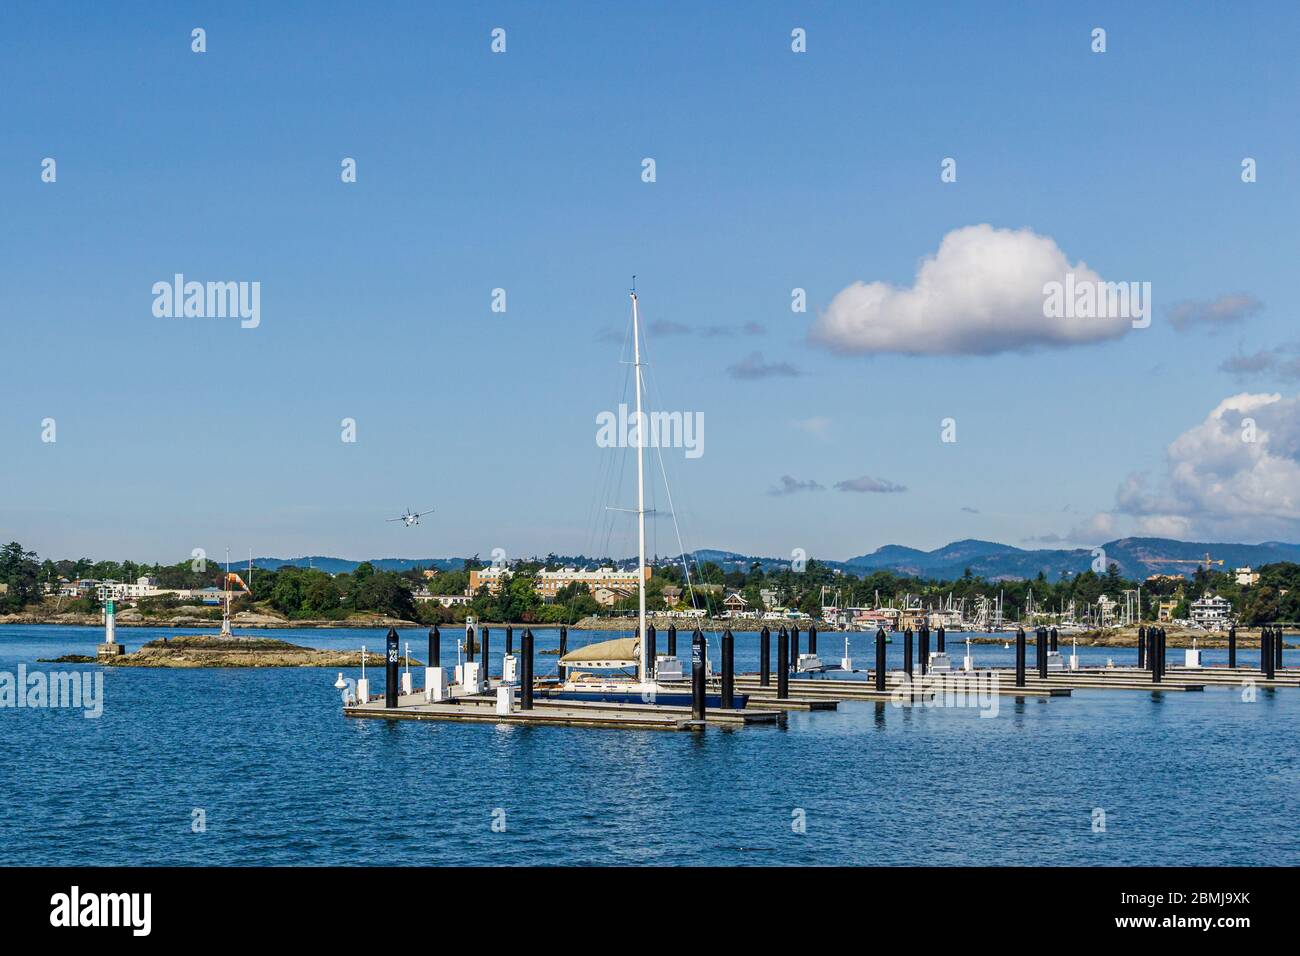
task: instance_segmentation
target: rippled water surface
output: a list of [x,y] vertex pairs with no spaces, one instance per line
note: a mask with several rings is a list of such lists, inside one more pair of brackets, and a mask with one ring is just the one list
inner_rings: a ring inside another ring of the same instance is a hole
[[[836,713],[791,713],[784,725],[702,734],[344,719],[332,673],[314,669],[185,670],[104,668],[104,715],[91,720],[70,709],[0,709],[0,864],[668,864],[1272,864],[1300,864],[1300,838],[1292,821],[1300,785],[1300,690],[1260,691],[1251,703],[1236,688],[1156,695],[1143,691],[1078,691],[1066,699],[1001,700],[997,717],[981,718],[977,710],[844,703]],[[36,664],[36,658],[94,651],[99,629],[0,626],[0,669],[101,670],[95,666]],[[382,632],[342,630],[258,632],[316,647],[382,647]],[[1084,663],[1133,662],[1134,651],[1079,649]],[[757,637],[737,635],[738,668],[757,669]],[[979,664],[1011,664],[1011,650],[976,645]],[[164,632],[126,628],[118,633],[132,649]],[[869,635],[852,635],[852,654],[861,665],[872,655]],[[824,634],[821,653],[839,659],[844,637]],[[403,634],[422,660],[424,631]],[[538,630],[537,648],[555,647],[556,633]],[[569,646],[609,636],[575,631]],[[455,656],[451,630],[443,638],[444,663]],[[206,832],[191,831],[196,808],[204,811]],[[1105,832],[1093,832],[1094,809],[1105,812]],[[537,673],[553,670],[554,657],[538,655]],[[503,633],[492,630],[493,657],[503,650]],[[806,818],[806,833],[793,832],[797,810]],[[383,687],[382,669],[373,669],[372,690]],[[901,661],[901,639],[895,639],[890,661]],[[1258,653],[1242,650],[1240,663],[1255,663]],[[1287,650],[1287,665],[1300,664],[1300,652]]]

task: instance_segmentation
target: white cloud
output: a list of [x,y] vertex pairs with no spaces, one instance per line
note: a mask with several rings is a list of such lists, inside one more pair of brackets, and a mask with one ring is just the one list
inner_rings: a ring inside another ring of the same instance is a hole
[[1065,540],[1091,545],[1103,543],[1116,537],[1116,521],[1114,515],[1109,512],[1098,511],[1083,523],[1072,528],[1065,536]]
[[1081,261],[1072,264],[1054,240],[1028,229],[1012,230],[981,224],[956,229],[945,235],[937,252],[920,263],[913,286],[900,288],[883,281],[856,282],[838,293],[812,326],[810,339],[835,351],[852,353],[945,354],[983,354],[1090,343],[1121,336],[1132,326],[1130,318],[1051,318],[1044,316],[1044,286],[1050,282],[1064,282],[1067,273],[1074,273],[1076,283],[1102,281],[1100,276]]
[[1300,525],[1300,397],[1284,398],[1279,394],[1242,393],[1222,400],[1204,421],[1178,436],[1166,450],[1167,475],[1155,490],[1144,475],[1130,475],[1116,493],[1118,511],[1136,517],[1138,528],[1154,534],[1231,534],[1235,537],[1279,538],[1295,532]]

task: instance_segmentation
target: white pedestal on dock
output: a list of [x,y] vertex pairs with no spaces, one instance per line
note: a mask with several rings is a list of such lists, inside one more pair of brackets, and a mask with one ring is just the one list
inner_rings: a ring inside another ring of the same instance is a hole
[[496,712],[499,715],[509,715],[513,713],[514,693],[513,687],[502,684],[497,689]]
[[357,682],[356,689],[357,699],[358,703],[365,704],[369,699],[369,678],[360,678]]
[[518,679],[517,673],[518,661],[515,655],[512,654],[503,656],[503,682],[510,684],[516,683]]
[[658,655],[655,662],[655,672],[657,679],[666,681],[683,679],[684,674],[681,661],[677,656]]
[[425,698],[427,702],[433,702],[445,700],[448,696],[448,685],[446,668],[438,667],[426,667],[424,684],[425,688]]
[[1185,662],[1184,666],[1188,668],[1199,668],[1202,666],[1201,661],[1201,650],[1193,648],[1189,648],[1185,650]]
[[481,693],[484,689],[482,674],[482,663],[477,661],[463,663],[461,687],[464,693],[474,694]]
[[1079,659],[1077,654],[1072,654],[1069,659],[1069,671],[1079,671]]
[[412,677],[409,671],[403,671],[400,678],[401,693],[405,695],[409,695],[413,693],[412,686]]

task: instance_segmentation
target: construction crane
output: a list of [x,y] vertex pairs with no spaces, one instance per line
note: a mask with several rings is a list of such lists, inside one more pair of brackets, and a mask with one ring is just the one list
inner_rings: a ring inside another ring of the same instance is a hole
[[1222,559],[1212,559],[1208,551],[1202,559],[1181,559],[1159,558],[1145,558],[1146,563],[1189,564],[1204,565],[1208,571],[1212,564],[1223,566],[1226,562]]

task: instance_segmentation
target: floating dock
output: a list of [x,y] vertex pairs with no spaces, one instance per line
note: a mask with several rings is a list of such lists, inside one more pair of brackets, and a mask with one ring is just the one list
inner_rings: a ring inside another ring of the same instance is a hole
[[[433,720],[490,723],[578,726],[600,728],[675,730],[699,729],[700,723],[692,720],[690,708],[658,705],[576,701],[551,701],[535,696],[531,710],[520,710],[517,702],[509,714],[497,713],[497,693],[461,696],[437,702],[427,701],[421,690],[411,694],[400,695],[395,708],[386,707],[383,695],[343,708],[346,716],[388,719]],[[737,710],[710,709],[706,711],[704,726],[736,727],[777,724],[782,716],[776,709],[748,708]]]
[[[787,635],[779,634],[776,670],[764,666],[760,673],[735,674],[730,631],[722,636],[722,678],[716,686],[707,678],[702,635],[697,631],[692,640],[693,678],[660,680],[654,686],[694,700],[691,707],[657,703],[649,693],[645,700],[552,699],[543,695],[550,684],[533,680],[531,631],[524,631],[524,657],[514,658],[508,628],[503,680],[489,680],[472,658],[456,666],[452,682],[442,667],[424,668],[432,693],[413,688],[409,670],[399,676],[398,634],[390,628],[385,657],[385,694],[371,697],[363,675],[353,696],[340,673],[336,687],[345,688],[344,714],[348,717],[632,729],[681,730],[785,724],[785,712],[835,710],[841,701],[924,706],[987,706],[994,697],[1051,699],[1069,697],[1076,691],[1134,691],[1152,694],[1185,693],[1215,689],[1300,688],[1300,668],[1269,667],[1271,675],[1259,667],[1193,666],[1198,658],[1189,651],[1186,665],[1171,665],[1161,645],[1158,670],[1132,665],[1067,669],[1060,653],[1048,650],[1045,633],[1039,633],[1035,668],[1027,667],[1025,638],[1020,637],[1016,667],[990,667],[968,671],[945,669],[922,674],[920,668],[884,670],[884,645],[877,637],[877,669],[834,670],[815,676],[795,676]],[[733,692],[748,697],[745,708],[705,708],[706,695],[726,700]],[[429,661],[440,660],[437,626],[430,630]],[[918,650],[925,655],[929,641],[921,640]],[[761,656],[769,653],[766,640],[761,642]],[[488,632],[483,629],[483,649],[486,654]],[[676,660],[672,642],[667,659]]]

